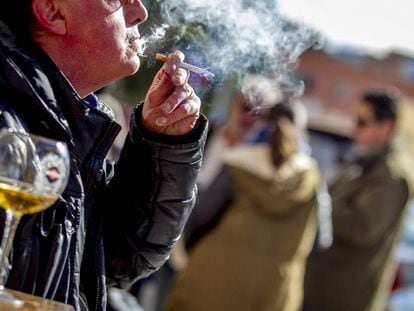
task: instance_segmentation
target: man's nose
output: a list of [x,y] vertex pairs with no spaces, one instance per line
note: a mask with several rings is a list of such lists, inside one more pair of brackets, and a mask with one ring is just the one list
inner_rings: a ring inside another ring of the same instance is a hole
[[131,26],[133,25],[140,24],[147,20],[148,16],[148,12],[146,8],[143,4],[141,0],[128,0],[124,7],[125,15],[125,17],[127,24]]

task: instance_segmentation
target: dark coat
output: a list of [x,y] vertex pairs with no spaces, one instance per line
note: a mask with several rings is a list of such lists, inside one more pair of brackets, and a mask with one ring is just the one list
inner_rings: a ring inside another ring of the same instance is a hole
[[334,239],[332,247],[327,250],[316,250],[309,256],[305,280],[305,302],[306,310],[325,311],[380,311],[385,310],[392,280],[395,273],[395,264],[393,260],[393,251],[397,242],[406,205],[412,185],[413,171],[414,166],[411,157],[402,150],[393,146],[377,156],[362,162],[347,164],[342,173],[330,189],[333,206],[333,225]]
[[188,135],[173,137],[147,132],[141,125],[141,105],[135,108],[131,118],[131,128],[118,163],[114,165],[106,165],[105,157],[119,130],[119,125],[108,115],[109,109],[92,95],[82,100],[52,61],[36,46],[18,50],[0,39],[0,125],[11,127],[63,141],[68,145],[70,152],[70,175],[68,184],[60,199],[51,207],[40,213],[23,217],[17,232],[13,249],[13,267],[9,275],[7,286],[22,291],[73,305],[78,310],[105,310],[107,284],[124,286],[155,271],[165,262],[191,211],[196,194],[195,180],[201,165],[202,154],[206,133],[207,121],[202,115],[194,128]]

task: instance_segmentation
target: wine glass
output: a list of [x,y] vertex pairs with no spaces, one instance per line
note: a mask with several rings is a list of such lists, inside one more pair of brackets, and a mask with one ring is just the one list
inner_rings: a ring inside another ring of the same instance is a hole
[[10,303],[16,306],[22,305],[23,301],[13,296],[4,286],[8,267],[8,258],[13,242],[14,236],[22,215],[35,213],[44,210],[53,204],[66,187],[69,173],[69,155],[66,143],[39,136],[20,132],[9,129],[1,129],[0,134],[0,207],[5,210],[5,223],[0,248],[0,301]]

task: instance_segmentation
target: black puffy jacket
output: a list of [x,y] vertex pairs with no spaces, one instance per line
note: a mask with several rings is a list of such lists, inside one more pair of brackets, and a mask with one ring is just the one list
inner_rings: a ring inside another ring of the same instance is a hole
[[1,38],[0,49],[0,127],[13,127],[66,142],[71,153],[69,184],[58,202],[43,212],[23,217],[17,231],[12,252],[12,269],[9,274],[7,286],[15,289],[74,305],[77,310],[106,310],[106,290],[108,285],[124,286],[155,271],[164,263],[180,234],[192,208],[196,194],[195,180],[200,168],[207,124],[207,120],[202,115],[193,130],[188,135],[173,137],[147,132],[139,122],[141,118],[141,107],[137,105],[131,118],[130,132],[126,140],[120,159],[116,165],[107,166],[104,158],[119,130],[119,125],[105,112],[107,108],[92,95],[84,99],[80,98],[52,61],[37,47],[16,49]]

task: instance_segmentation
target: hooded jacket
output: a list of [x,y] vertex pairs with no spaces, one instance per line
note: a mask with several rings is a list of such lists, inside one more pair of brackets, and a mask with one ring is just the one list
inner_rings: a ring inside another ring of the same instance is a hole
[[56,203],[44,211],[36,214],[23,216],[15,237],[12,253],[12,268],[9,274],[6,286],[11,288],[73,305],[77,310],[106,310],[106,290],[108,285],[124,286],[157,270],[165,261],[178,238],[193,206],[196,194],[195,180],[200,168],[204,143],[206,135],[207,121],[204,116],[200,117],[194,129],[186,135],[175,137],[148,132],[141,125],[141,105],[135,108],[131,117],[130,131],[118,162],[109,166],[104,159],[120,128],[111,116],[110,110],[93,95],[81,99],[62,73],[41,49],[35,46],[18,49],[3,37],[0,41],[0,126],[56,139],[66,143],[70,152],[70,168],[68,185]]
[[[267,143],[254,145],[241,145],[228,152],[225,157],[225,169],[229,171],[235,183],[235,196],[215,227],[204,236],[190,251],[188,264],[185,270],[178,276],[167,300],[166,310],[171,311],[225,311],[229,310],[248,311],[254,310],[265,311],[295,311],[301,308],[305,262],[314,242],[317,228],[317,219],[316,215],[317,205],[316,196],[319,183],[319,172],[316,162],[307,155],[299,153],[294,155],[276,170],[271,160],[271,151]],[[218,194],[207,193],[212,197]]]

